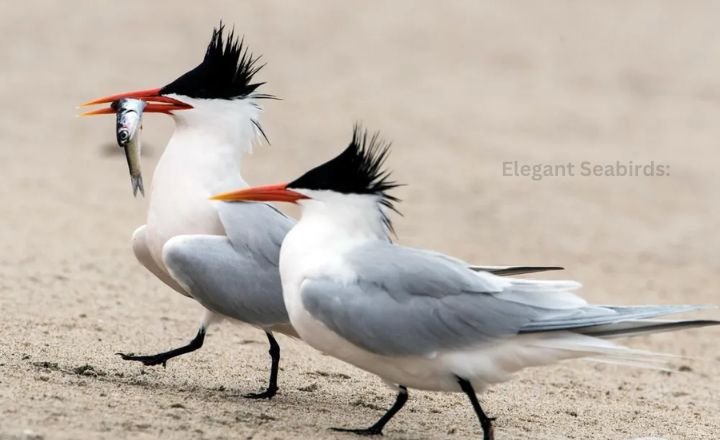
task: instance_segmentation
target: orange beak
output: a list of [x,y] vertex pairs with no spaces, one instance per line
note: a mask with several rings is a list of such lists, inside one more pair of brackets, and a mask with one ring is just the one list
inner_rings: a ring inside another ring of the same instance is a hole
[[228,192],[212,196],[210,199],[214,200],[230,202],[243,201],[258,201],[269,202],[273,201],[295,203],[299,200],[310,198],[302,194],[288,189],[286,183],[271,185],[247,188],[240,190]]
[[[171,114],[171,111],[192,109],[192,106],[176,99],[160,95],[160,88],[150,89],[130,92],[113,95],[89,101],[80,105],[84,107],[99,104],[110,103],[125,98],[140,99],[146,102],[144,112],[150,112]],[[116,110],[111,107],[108,107],[82,113],[82,116],[98,115],[103,114],[114,114]]]

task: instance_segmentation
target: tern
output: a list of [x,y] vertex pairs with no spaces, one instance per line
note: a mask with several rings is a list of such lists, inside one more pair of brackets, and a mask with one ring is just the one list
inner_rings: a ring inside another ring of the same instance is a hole
[[[270,345],[271,367],[269,384],[264,392],[245,395],[251,398],[271,398],[276,394],[280,351],[274,332],[295,336],[284,306],[278,264],[280,243],[295,222],[268,204],[231,205],[208,201],[212,194],[248,185],[239,173],[243,155],[250,152],[260,136],[267,139],[259,122],[260,100],[274,98],[255,90],[264,83],[253,83],[253,77],[262,68],[232,31],[226,37],[222,23],[213,32],[202,63],[164,87],[118,94],[89,101],[83,105],[107,104],[128,98],[141,99],[146,102],[145,112],[168,114],[175,120],[175,130],[155,169],[149,200],[146,225],[140,226],[132,235],[133,251],[140,263],[164,283],[180,293],[196,300],[205,308],[196,336],[186,345],[158,354],[142,356],[119,353],[125,360],[141,362],[145,365],[165,365],[169,359],[200,349],[211,324],[225,318],[250,324],[264,330]],[[487,270],[508,275],[562,269],[558,267],[508,266],[473,266],[473,270]],[[113,114],[116,109],[106,107],[84,113],[88,115]]]
[[377,375],[398,391],[395,403],[373,426],[363,429],[333,429],[365,435],[381,435],[384,425],[406,404],[409,388],[466,394],[480,422],[485,440],[493,439],[493,419],[484,412],[476,395],[491,385],[508,379],[520,369],[578,357],[593,357],[621,363],[661,362],[659,355],[626,348],[607,339],[619,337],[719,324],[720,321],[702,320],[667,321],[654,319],[658,316],[701,309],[707,306],[691,305],[593,306],[572,292],[580,287],[575,281],[514,279],[468,268],[468,263],[439,253],[395,245],[391,240],[392,226],[389,215],[398,200],[388,192],[397,186],[383,166],[390,147],[379,139],[356,127],[350,145],[339,155],[289,183],[242,189],[213,196],[214,201],[275,201],[299,203],[302,217],[287,235],[281,247],[280,268],[284,297],[290,320],[302,340],[317,349]]
[[[280,351],[274,332],[295,336],[284,306],[278,268],[279,249],[282,239],[295,222],[267,204],[225,206],[207,199],[216,192],[247,185],[240,173],[241,160],[265,134],[259,122],[261,100],[274,98],[257,90],[263,83],[253,82],[255,75],[262,67],[232,30],[226,35],[222,22],[214,31],[201,63],[164,87],[118,94],[90,101],[83,105],[111,103],[126,98],[141,99],[147,103],[144,111],[170,115],[175,123],[175,129],[155,169],[149,200],[146,223],[132,234],[132,249],[140,263],[168,286],[200,303],[205,309],[198,332],[189,344],[166,352],[145,356],[119,353],[124,360],[139,361],[146,365],[164,365],[171,358],[200,349],[210,324],[224,318],[249,324],[264,330],[270,345],[271,369],[269,384],[265,391],[245,396],[253,398],[271,398],[276,394]],[[89,115],[115,113],[114,108],[107,107],[85,113]]]

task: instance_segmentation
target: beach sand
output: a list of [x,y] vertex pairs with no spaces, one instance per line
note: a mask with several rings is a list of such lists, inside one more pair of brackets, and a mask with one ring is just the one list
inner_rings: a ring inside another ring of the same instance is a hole
[[[114,118],[76,118],[76,106],[87,99],[128,90],[162,86],[199,62],[213,28],[221,19],[244,35],[247,45],[268,64],[257,76],[268,83],[260,89],[283,99],[265,102],[264,126],[272,145],[260,145],[243,165],[245,178],[256,184],[284,181],[333,156],[347,144],[355,120],[381,132],[394,145],[389,165],[398,181],[408,184],[397,191],[403,216],[394,216],[399,243],[438,250],[478,264],[563,265],[568,270],[543,276],[581,280],[583,296],[595,303],[720,303],[720,212],[718,160],[720,93],[720,6],[714,2],[496,2],[218,2],[35,2],[6,3],[0,18],[0,176],[0,306],[4,324],[0,339],[0,439],[192,438],[215,439],[355,438],[326,430],[330,426],[363,427],[373,423],[395,398],[379,379],[283,336],[279,338],[283,353],[279,395],[271,401],[249,401],[240,396],[264,387],[270,365],[265,337],[258,329],[225,323],[212,327],[202,350],[170,361],[165,369],[122,362],[115,352],[152,353],[181,345],[195,335],[202,307],[164,286],[136,262],[129,245],[130,234],[145,221],[146,200],[132,198],[125,161],[114,142]],[[680,355],[667,360],[671,372],[578,361],[524,371],[480,397],[486,411],[495,418],[497,439],[573,439],[716,439],[720,430],[720,328],[707,328],[626,340],[631,347]],[[409,404],[384,430],[388,439],[459,439],[482,435],[465,396],[411,391]],[[148,189],[153,169],[173,128],[170,118],[148,114],[144,122],[144,173]],[[541,178],[503,175],[516,162],[521,165],[574,165],[574,175]],[[617,177],[606,174],[629,163],[662,166],[664,176]],[[585,176],[584,166],[602,165],[602,176]],[[717,310],[693,315],[718,319]]]

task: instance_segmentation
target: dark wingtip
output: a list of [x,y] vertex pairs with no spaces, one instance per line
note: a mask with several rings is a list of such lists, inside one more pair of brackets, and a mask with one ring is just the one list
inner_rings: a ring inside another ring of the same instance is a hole
[[[514,267],[511,267],[489,271],[493,274],[500,276],[507,276],[523,274],[536,273],[552,271],[564,270],[564,267],[554,266],[518,266]],[[479,271],[484,270],[483,268],[471,268],[474,270]]]

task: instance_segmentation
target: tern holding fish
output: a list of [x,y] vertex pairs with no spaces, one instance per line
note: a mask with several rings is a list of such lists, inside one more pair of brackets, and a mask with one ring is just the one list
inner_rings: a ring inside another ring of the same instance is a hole
[[141,146],[142,114],[146,104],[143,100],[123,98],[111,104],[111,108],[116,111],[116,136],[118,145],[124,149],[130,175],[133,194],[136,197],[138,190],[144,197],[144,189],[141,171]]
[[[205,308],[196,337],[184,346],[154,355],[118,354],[125,360],[141,362],[145,365],[164,365],[171,358],[202,348],[207,330],[212,323],[224,319],[250,324],[264,331],[270,344],[271,368],[269,384],[263,392],[246,395],[255,398],[271,398],[276,394],[280,354],[280,348],[274,336],[275,331],[295,335],[285,310],[277,265],[280,243],[294,222],[267,204],[228,207],[207,200],[211,194],[237,186],[248,186],[240,174],[242,158],[264,134],[259,123],[260,101],[273,96],[255,91],[262,83],[252,81],[261,67],[232,31],[226,36],[222,23],[213,33],[201,63],[163,87],[114,95],[90,101],[83,105],[112,104],[84,115],[114,114],[120,102],[126,113],[118,113],[119,126],[123,115],[139,123],[140,109],[131,105],[139,100],[144,103],[144,113],[160,113],[170,115],[175,123],[175,130],[156,167],[149,196],[147,222],[133,233],[132,244],[136,259],[159,279],[178,292],[199,302]],[[264,229],[262,238],[249,231]],[[118,131],[119,140],[125,142],[125,131]],[[132,123],[127,134],[132,140]],[[132,164],[135,159],[130,155],[127,160]]]
[[319,350],[377,375],[398,392],[395,403],[374,425],[363,429],[336,429],[363,435],[381,435],[384,425],[406,404],[409,388],[466,394],[479,420],[485,440],[494,438],[492,418],[483,411],[476,394],[499,382],[509,380],[513,373],[527,367],[545,365],[566,359],[592,357],[633,365],[651,364],[661,359],[652,353],[633,350],[614,343],[608,339],[720,324],[711,320],[659,320],[655,317],[707,308],[694,305],[592,306],[573,292],[581,286],[573,281],[515,279],[470,269],[466,263],[443,254],[392,244],[389,213],[398,201],[388,192],[397,186],[383,165],[390,148],[378,138],[356,128],[349,146],[338,156],[289,183],[242,189],[214,196],[215,201],[280,201],[300,204],[302,217],[285,238],[281,247],[280,268],[285,302],[292,325],[304,341]]

